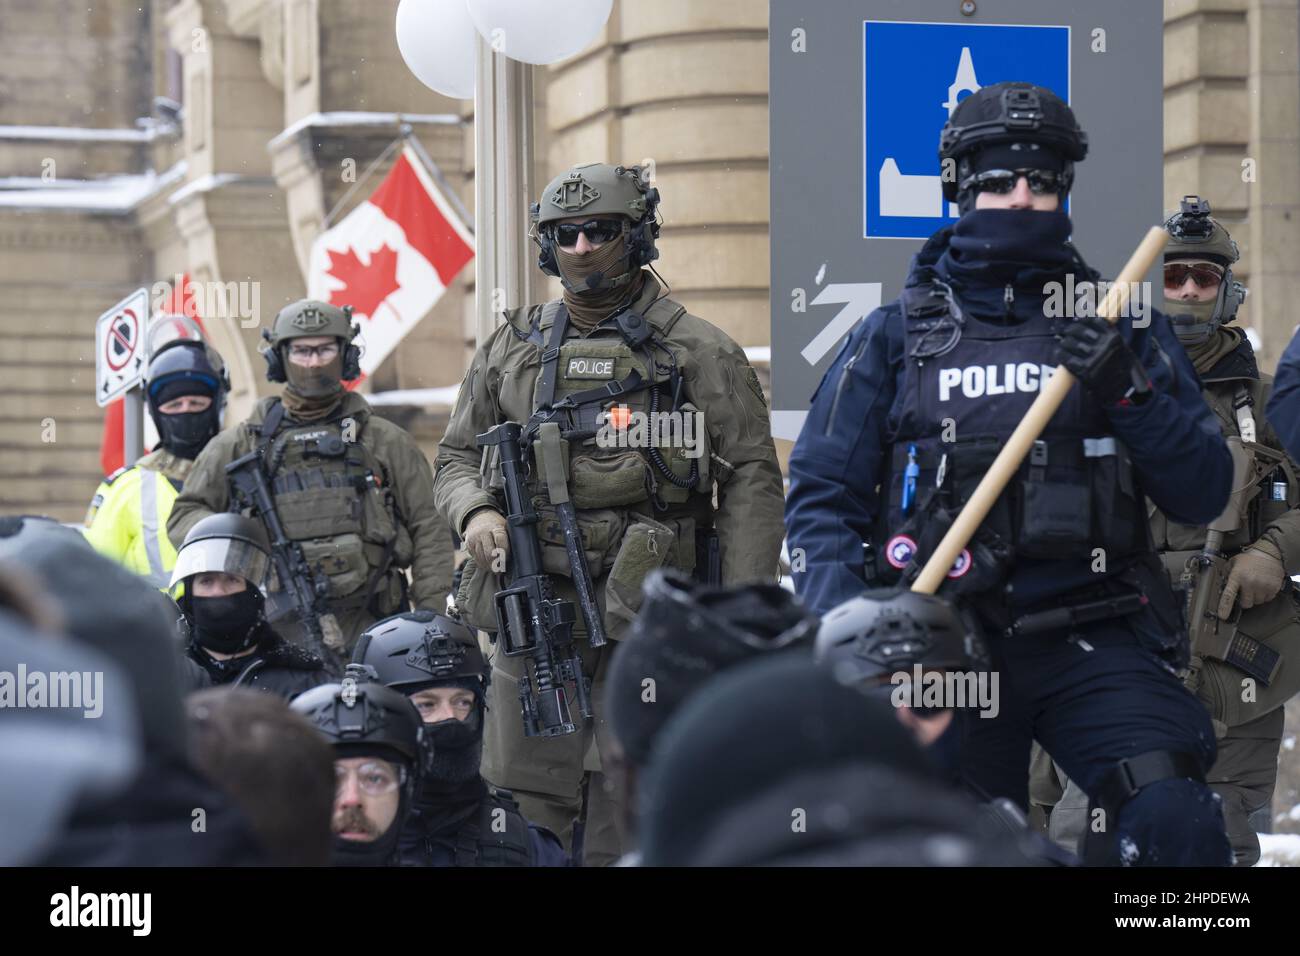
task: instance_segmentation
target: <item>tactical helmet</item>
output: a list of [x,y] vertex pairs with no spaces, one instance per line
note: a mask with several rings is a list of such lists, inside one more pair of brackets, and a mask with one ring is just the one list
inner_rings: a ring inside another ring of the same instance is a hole
[[395,615],[377,623],[361,634],[352,654],[352,663],[369,665],[375,669],[378,681],[405,694],[411,694],[434,684],[459,678],[472,678],[478,681],[481,699],[490,679],[490,669],[483,657],[473,631],[456,619],[426,610]]
[[1191,194],[1180,201],[1180,210],[1166,217],[1165,226],[1171,238],[1163,253],[1165,262],[1190,259],[1212,261],[1225,268],[1217,296],[1213,303],[1165,299],[1166,311],[1177,336],[1184,345],[1192,345],[1207,340],[1220,325],[1232,322],[1248,293],[1244,285],[1235,279],[1230,266],[1240,259],[1239,248],[1224,226],[1210,215],[1211,209],[1209,201]]
[[324,684],[299,694],[289,703],[292,709],[308,718],[342,757],[376,755],[400,763],[408,769],[407,780],[412,789],[427,763],[424,726],[417,709],[406,696],[378,682],[374,669],[363,665],[350,664],[341,683]]
[[1088,148],[1087,134],[1080,128],[1072,109],[1051,90],[1025,82],[1004,82],[982,88],[966,97],[955,109],[941,132],[938,155],[941,161],[956,160],[956,176],[946,175],[941,178],[944,199],[966,206],[972,202],[963,186],[973,172],[973,159],[981,151],[990,147],[1025,143],[1051,150],[1062,158],[1062,195],[1068,192],[1073,182],[1073,163],[1085,159]]
[[[226,396],[230,389],[230,380],[222,359],[215,349],[193,339],[173,338],[151,355],[144,383],[146,402],[163,447],[182,457],[193,459],[220,430]],[[202,393],[211,397],[211,405],[202,412],[171,414],[161,413],[160,407],[175,398],[185,395]]]
[[178,554],[171,581],[172,588],[187,577],[201,573],[225,573],[242,577],[255,587],[261,587],[265,581],[270,552],[269,538],[260,522],[236,513],[220,513],[205,517],[195,524],[186,535]]
[[823,615],[814,648],[814,659],[828,667],[840,682],[848,684],[887,684],[889,675],[900,672],[910,673],[917,664],[925,671],[966,671],[987,669],[987,650],[977,627],[950,602],[938,596],[907,590],[872,589],[845,602]]
[[548,275],[560,277],[553,236],[547,224],[574,216],[622,216],[630,220],[625,233],[630,267],[637,268],[647,265],[659,256],[655,242],[661,231],[656,217],[660,198],[659,191],[645,180],[643,167],[590,163],[576,166],[551,180],[542,192],[540,200],[530,206],[530,237],[540,247],[539,268]]
[[268,344],[260,351],[267,363],[267,377],[270,382],[286,382],[284,355],[281,346],[294,338],[325,336],[335,336],[344,352],[342,376],[344,380],[354,380],[360,376],[359,362],[360,350],[353,342],[360,330],[351,320],[352,305],[337,306],[317,300],[303,299],[285,306],[276,316],[271,328],[262,330],[262,337]]
[[397,861],[399,837],[408,816],[417,787],[431,763],[432,754],[419,712],[408,698],[376,681],[374,668],[351,663],[346,670],[342,682],[322,685],[303,692],[290,702],[290,708],[306,717],[334,748],[337,760],[370,755],[399,764],[400,793],[397,814],[385,832],[370,843],[334,837],[334,861],[340,865],[387,865]]

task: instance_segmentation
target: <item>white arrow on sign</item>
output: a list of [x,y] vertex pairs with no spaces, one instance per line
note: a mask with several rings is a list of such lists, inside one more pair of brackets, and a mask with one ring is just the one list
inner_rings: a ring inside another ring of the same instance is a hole
[[843,307],[800,353],[810,365],[816,365],[860,319],[881,305],[882,283],[836,283],[827,286],[812,300],[811,305],[846,303]]

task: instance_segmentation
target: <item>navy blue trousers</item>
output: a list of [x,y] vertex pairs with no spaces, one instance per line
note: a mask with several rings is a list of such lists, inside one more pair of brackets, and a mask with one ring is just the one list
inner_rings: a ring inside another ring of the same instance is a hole
[[[1030,741],[1036,739],[1088,794],[1120,759],[1155,750],[1183,751],[1200,759],[1204,771],[1215,761],[1216,743],[1207,711],[1150,649],[1159,646],[1154,617],[1143,614],[1081,627],[1073,641],[1061,634],[1009,638],[998,636],[990,640],[992,665],[999,678],[998,716],[983,719],[974,708],[960,711],[961,742],[958,760],[961,777],[992,797],[1006,797],[1027,811]],[[1173,778],[1148,785],[1122,806],[1115,822],[1119,861],[1126,864],[1182,866],[1229,865],[1231,853],[1218,800],[1205,785],[1186,778]]]

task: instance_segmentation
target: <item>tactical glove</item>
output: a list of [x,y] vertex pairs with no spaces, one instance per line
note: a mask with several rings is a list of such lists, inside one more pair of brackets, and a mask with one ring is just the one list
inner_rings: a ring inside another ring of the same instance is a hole
[[1104,406],[1127,401],[1140,405],[1149,398],[1151,389],[1145,370],[1116,327],[1102,318],[1094,316],[1070,322],[1061,337],[1058,350],[1058,361],[1078,378]]
[[481,508],[472,514],[466,526],[463,538],[466,548],[480,568],[490,568],[499,567],[493,560],[498,548],[503,560],[508,550],[507,522],[503,515],[491,508]]
[[1280,558],[1259,547],[1253,545],[1230,559],[1228,567],[1228,577],[1217,611],[1219,619],[1226,620],[1230,616],[1234,603],[1239,597],[1242,610],[1266,603],[1277,595],[1286,581],[1285,569]]

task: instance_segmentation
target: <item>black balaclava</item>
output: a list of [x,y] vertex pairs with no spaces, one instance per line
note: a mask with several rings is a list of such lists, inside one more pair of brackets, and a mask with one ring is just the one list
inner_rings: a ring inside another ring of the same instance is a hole
[[473,712],[463,721],[453,717],[425,726],[434,750],[431,770],[422,780],[415,804],[422,830],[428,834],[446,832],[457,828],[476,811],[487,791],[480,774],[483,741],[485,704],[479,680],[471,676],[425,684],[416,690],[437,687],[453,687],[474,691],[476,700]]
[[[336,835],[332,837],[331,866],[340,867],[372,867],[397,865],[399,857],[399,837],[406,822],[411,803],[410,795],[413,788],[407,783],[401,783],[399,790],[400,795],[397,812],[389,828],[372,842],[346,840]],[[348,746],[335,746],[335,758],[373,757],[388,761],[398,767],[409,777],[413,770],[400,755],[388,748],[357,744]]]
[[232,654],[249,648],[257,641],[263,616],[263,596],[257,588],[250,586],[233,594],[211,597],[200,597],[187,594],[186,600],[193,638],[201,647],[223,653]]
[[[153,415],[162,447],[181,458],[193,460],[220,430],[220,409],[214,388],[208,386],[206,380],[191,376],[176,375],[159,386],[149,399],[154,410]],[[202,394],[213,400],[208,408],[200,412],[176,413],[164,413],[155,410],[178,397]]]

